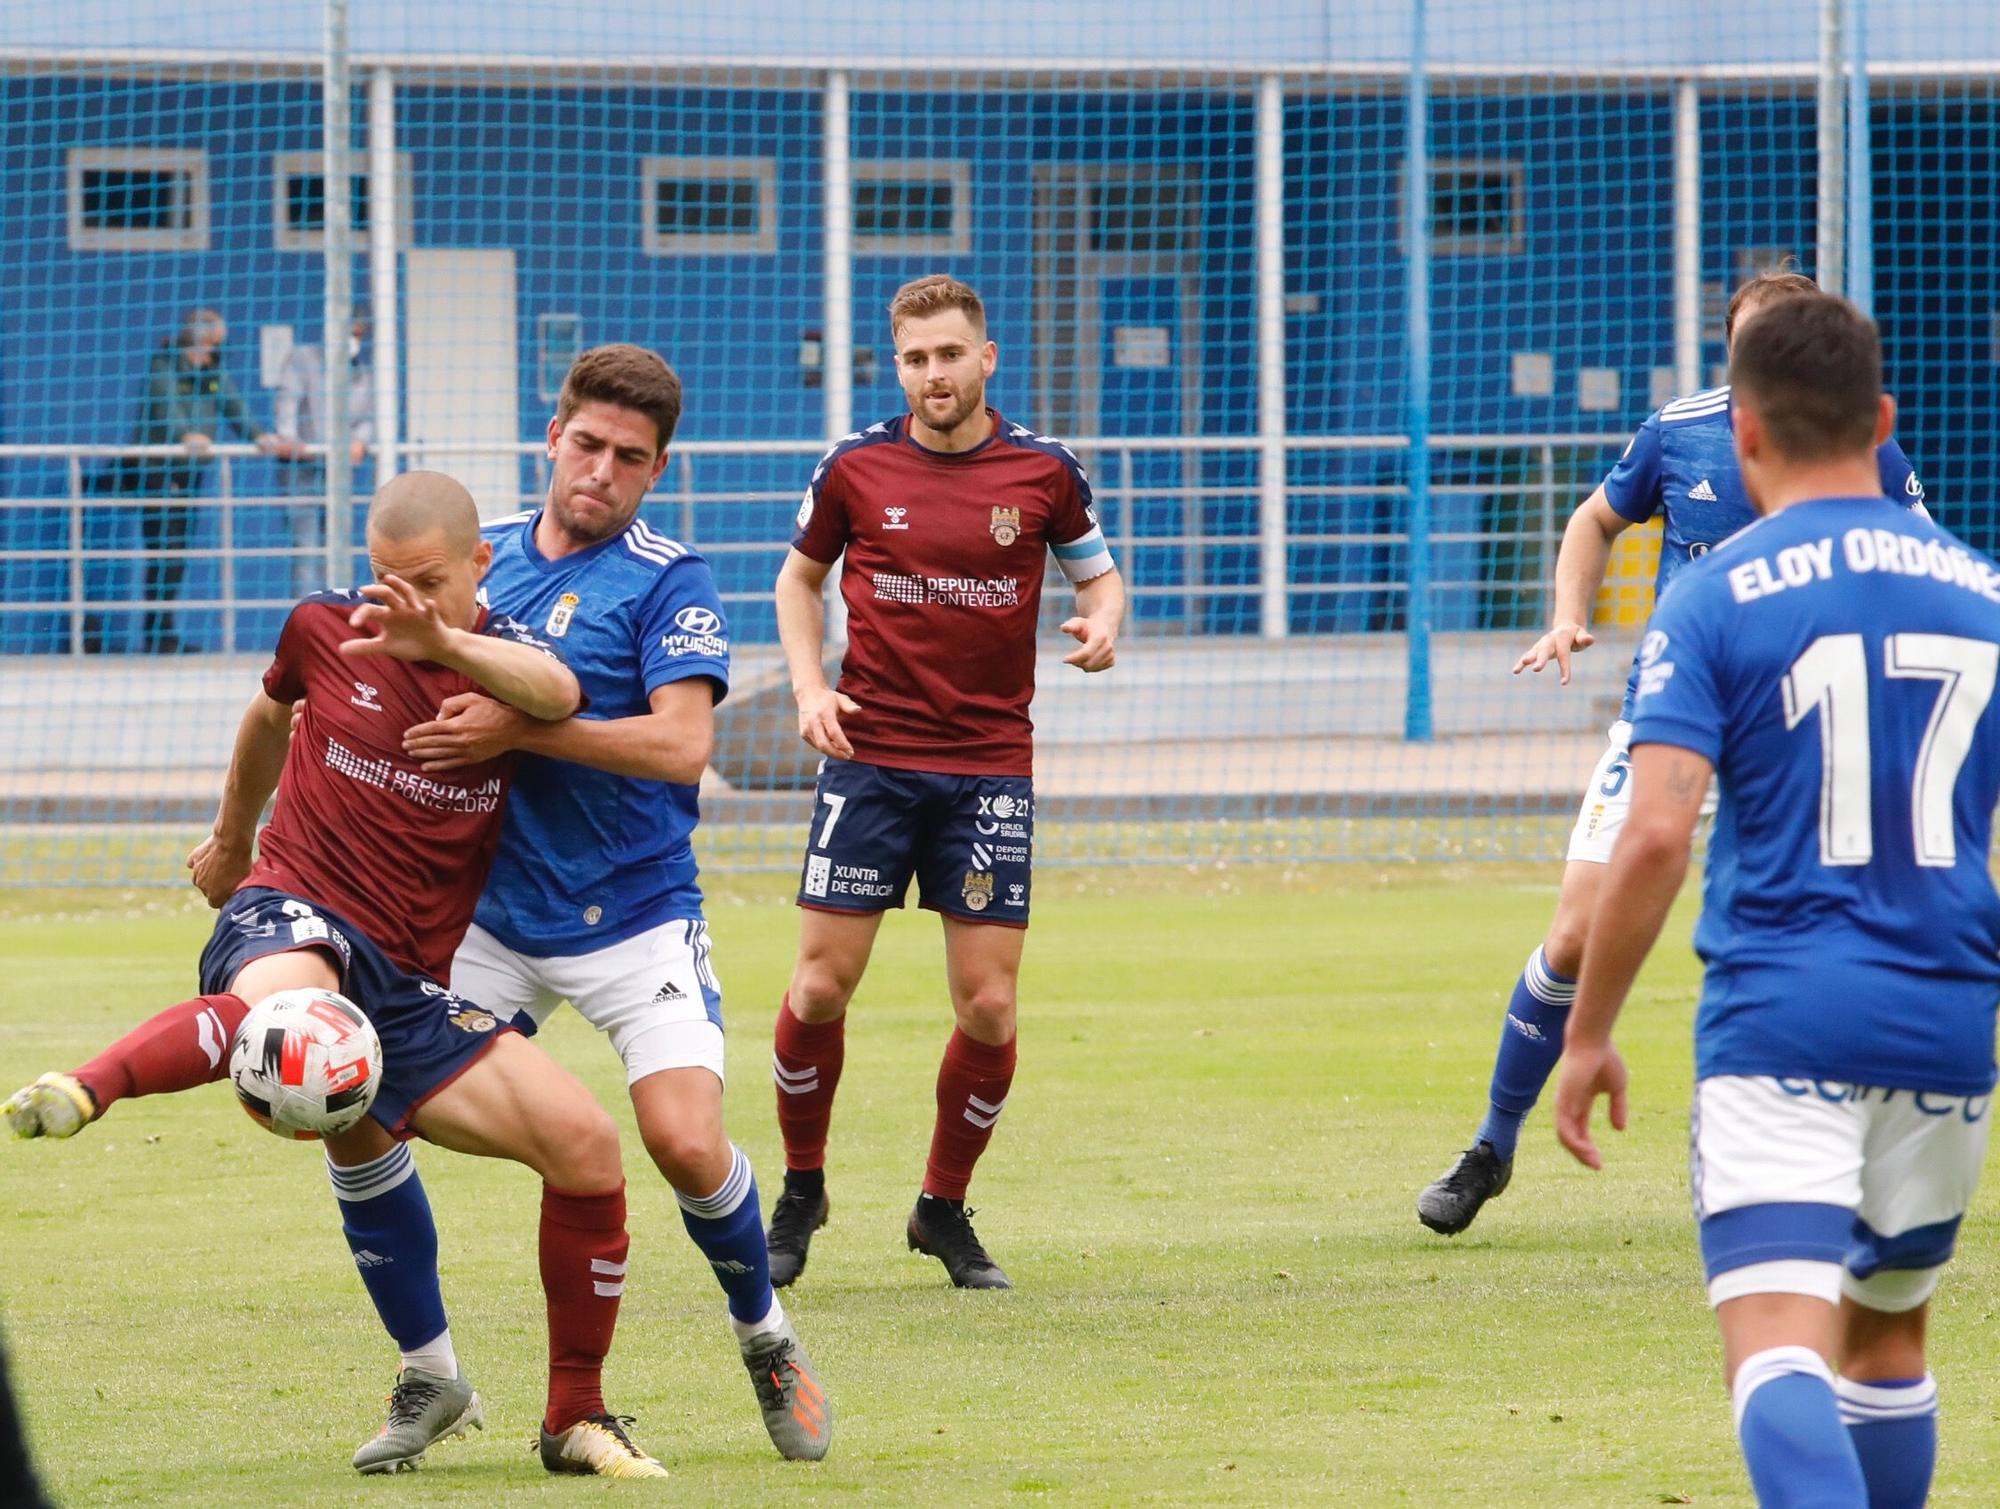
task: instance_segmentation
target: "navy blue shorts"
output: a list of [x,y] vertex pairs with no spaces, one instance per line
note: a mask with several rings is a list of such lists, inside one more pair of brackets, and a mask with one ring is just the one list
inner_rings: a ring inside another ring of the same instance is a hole
[[964,921],[1026,927],[1029,915],[1034,797],[1032,779],[1025,776],[972,776],[911,771],[828,757],[822,762],[797,901],[803,907],[837,912],[874,913],[904,905],[911,876],[918,878],[921,906]]
[[204,995],[226,991],[237,973],[253,959],[308,947],[320,949],[337,964],[341,992],[362,1008],[376,1029],[383,1051],[383,1076],[370,1115],[395,1136],[413,1136],[407,1124],[415,1109],[465,1071],[506,1031],[534,1032],[532,1019],[504,1022],[425,976],[405,972],[355,927],[321,905],[272,888],[249,887],[236,892],[225,905],[200,959],[200,987]]

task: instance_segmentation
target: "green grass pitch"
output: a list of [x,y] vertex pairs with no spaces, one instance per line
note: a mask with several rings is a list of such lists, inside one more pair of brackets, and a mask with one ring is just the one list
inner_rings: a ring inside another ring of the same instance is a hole
[[[1686,899],[1626,1016],[1635,1118],[1596,1177],[1570,1163],[1538,1110],[1507,1194],[1456,1242],[1422,1231],[1412,1201],[1472,1128],[1505,994],[1553,901],[1550,870],[1470,867],[1045,871],[1024,976],[1021,1072],[973,1194],[981,1234],[1018,1283],[1011,1295],[959,1294],[901,1242],[931,1124],[931,1079],[948,1028],[935,919],[892,916],[852,1018],[829,1164],[835,1211],[789,1304],[834,1396],[840,1424],[831,1460],[816,1468],[781,1464],[768,1447],[714,1287],[631,1131],[620,1068],[604,1044],[566,1015],[542,1039],[620,1113],[625,1127],[634,1260],[607,1392],[674,1473],[664,1490],[546,1477],[527,1448],[539,1410],[543,1351],[532,1176],[519,1168],[419,1150],[444,1240],[444,1282],[460,1352],[488,1399],[489,1428],[400,1480],[358,1479],[346,1458],[376,1426],[394,1366],[340,1238],[318,1151],[257,1132],[221,1089],[126,1104],[71,1143],[0,1146],[0,1314],[43,1472],[64,1505],[519,1505],[646,1498],[718,1504],[1747,1505],[1693,1245],[1684,1156],[1693,965]],[[16,893],[0,903],[0,1085],[77,1061],[131,1022],[188,992],[209,916],[191,898]],[[1937,1503],[1989,1503],[2000,1471],[1994,1199],[1981,1196],[1937,1308],[1934,1357],[1946,1409]],[[767,1073],[769,1029],[796,937],[782,882],[761,878],[721,885],[710,910],[731,1021],[730,1125],[773,1191],[782,1165]]]

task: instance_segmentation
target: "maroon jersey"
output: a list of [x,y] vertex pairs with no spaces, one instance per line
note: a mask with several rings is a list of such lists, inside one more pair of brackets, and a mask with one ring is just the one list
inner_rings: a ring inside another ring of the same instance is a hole
[[[267,695],[284,704],[305,697],[306,709],[290,743],[271,820],[258,837],[258,857],[244,884],[273,887],[325,905],[359,928],[400,967],[442,981],[470,920],[496,848],[513,756],[506,755],[446,773],[428,774],[401,747],[407,728],[433,719],[446,697],[484,689],[461,673],[430,663],[408,663],[385,656],[350,658],[339,653],[339,644],[356,636],[347,618],[365,599],[353,591],[327,591],[305,599],[291,613],[262,684]],[[516,621],[484,610],[476,631],[541,644]]]
[[991,439],[965,453],[930,452],[910,436],[907,414],[845,438],[821,459],[799,513],[793,548],[828,565],[846,553],[841,588],[848,612],[848,645],[837,685],[863,709],[840,718],[857,760],[890,767],[953,774],[1031,774],[1036,620],[1048,552],[1075,583],[1112,569],[1082,467],[1066,447],[989,412],[995,428]]

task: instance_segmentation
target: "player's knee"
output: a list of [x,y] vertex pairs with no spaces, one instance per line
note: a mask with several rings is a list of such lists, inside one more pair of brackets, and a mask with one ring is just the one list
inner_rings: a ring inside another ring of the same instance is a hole
[[994,1045],[1002,1044],[1014,1038],[1016,1027],[1016,999],[1012,984],[1008,983],[975,989],[956,1005],[956,1017],[960,1029],[977,1041]]
[[584,1093],[539,1112],[537,1122],[541,1155],[541,1173],[548,1183],[570,1191],[593,1191],[611,1188],[622,1181],[622,1164],[616,1126],[609,1114]]
[[641,1132],[646,1151],[663,1177],[677,1190],[699,1196],[708,1194],[727,1175],[730,1164],[728,1145],[719,1128],[693,1122],[679,1120],[642,1126]]
[[815,1023],[833,1020],[844,1013],[859,981],[858,973],[851,975],[828,961],[808,959],[800,961],[795,971],[790,992],[790,1007],[801,1021]]

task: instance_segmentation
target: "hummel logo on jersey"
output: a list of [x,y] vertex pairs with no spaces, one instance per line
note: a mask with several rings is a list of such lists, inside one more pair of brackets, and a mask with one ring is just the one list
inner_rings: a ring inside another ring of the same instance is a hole
[[349,699],[352,704],[367,710],[376,711],[384,710],[378,700],[379,688],[360,681],[353,682],[356,694]]
[[1717,495],[1708,479],[1704,477],[1689,491],[1688,496],[1693,501],[1711,502],[1718,501]]
[[357,1266],[364,1268],[390,1265],[393,1260],[366,1249],[362,1249],[353,1255]]
[[676,1001],[684,1001],[686,997],[685,993],[673,982],[669,980],[663,984],[653,998],[652,1004],[660,1004]]
[[883,527],[886,530],[907,530],[910,526],[905,522],[908,509],[898,506],[892,506],[884,508],[885,520]]

